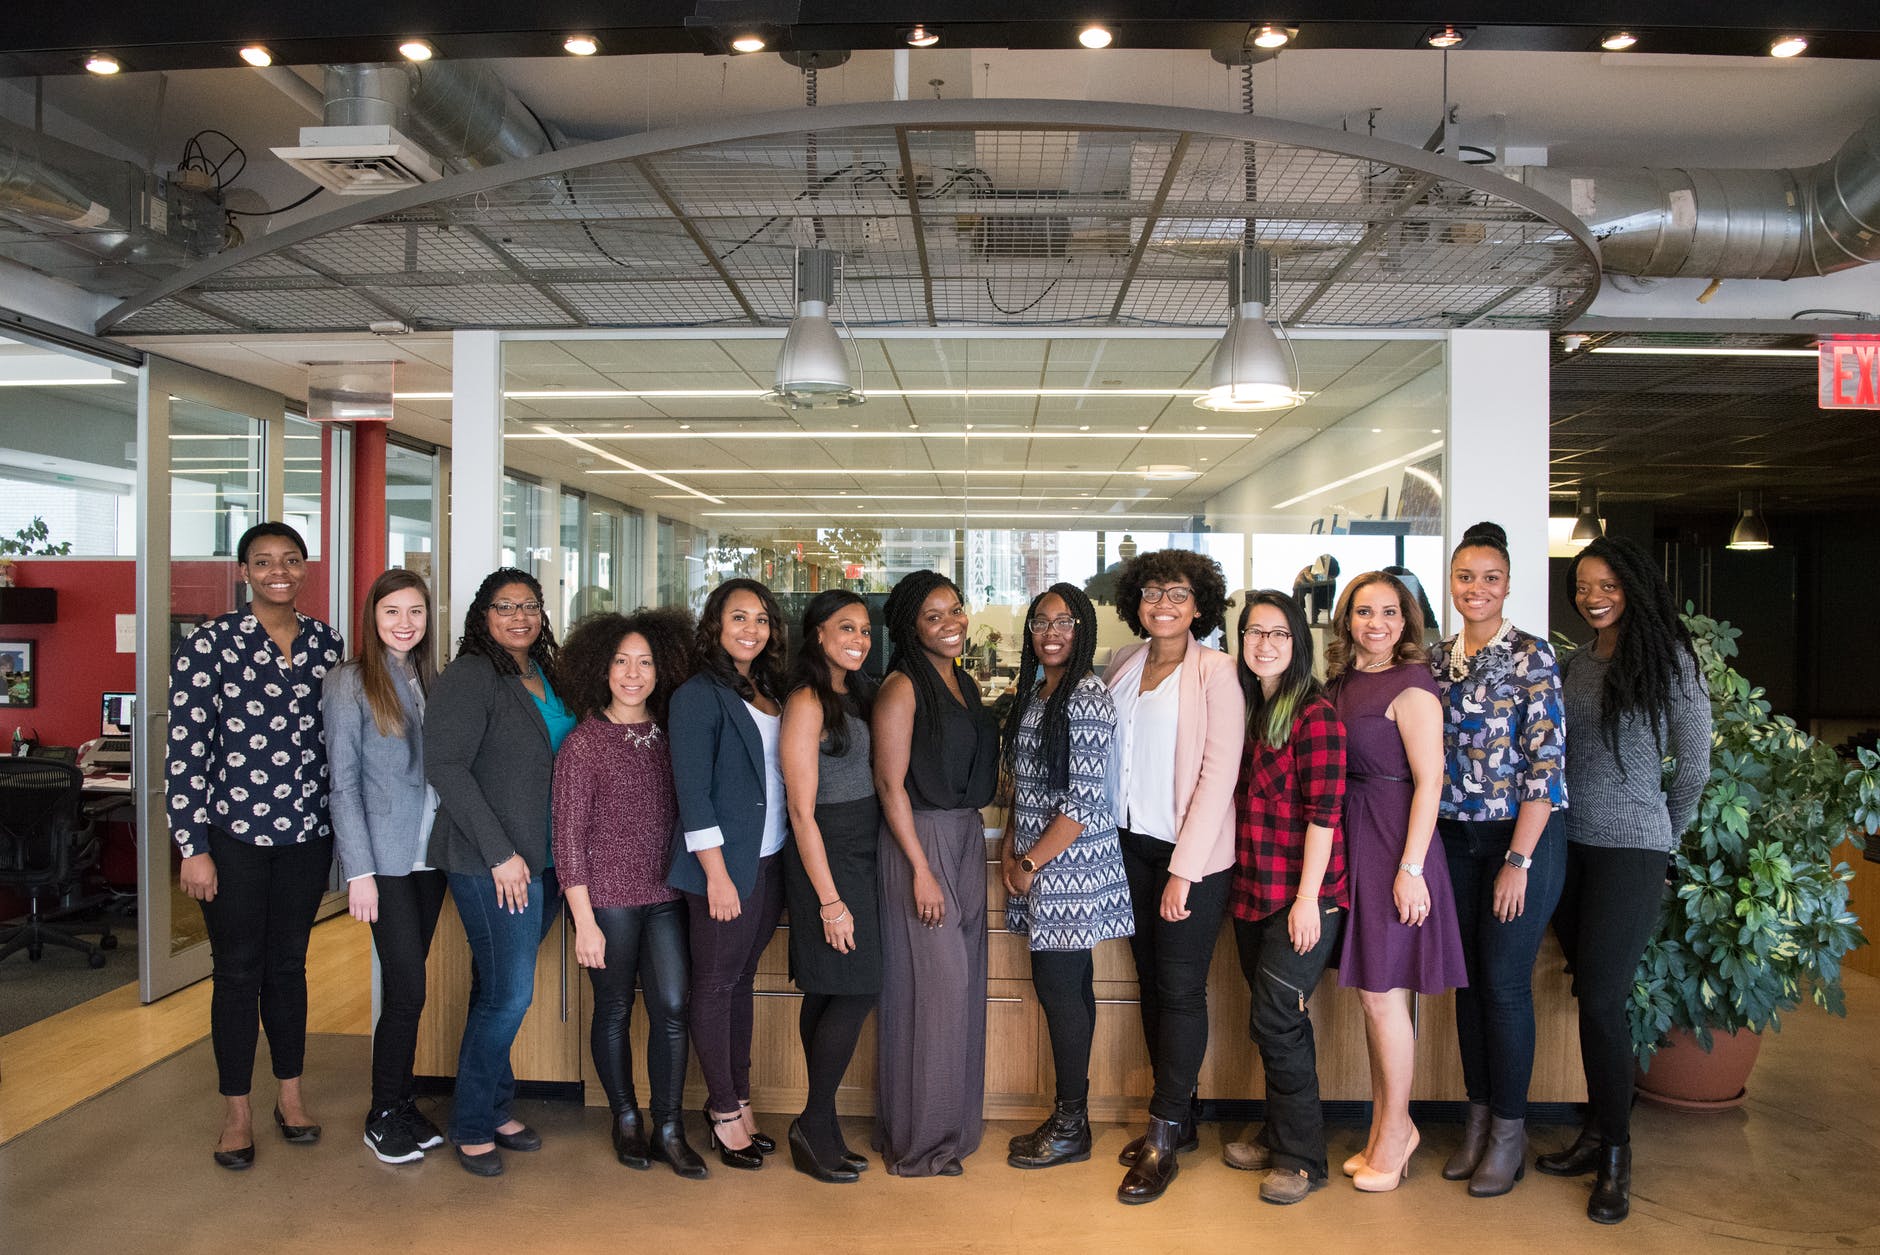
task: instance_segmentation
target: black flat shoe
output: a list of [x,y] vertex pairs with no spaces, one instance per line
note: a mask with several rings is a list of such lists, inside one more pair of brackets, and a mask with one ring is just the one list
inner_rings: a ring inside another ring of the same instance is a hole
[[831,1167],[821,1163],[797,1121],[792,1121],[788,1131],[788,1138],[793,1166],[800,1172],[822,1183],[854,1183],[860,1178],[857,1172],[844,1166]]
[[305,1125],[291,1125],[287,1123],[278,1105],[274,1111],[274,1119],[284,1139],[291,1144],[311,1145],[319,1141],[323,1127],[317,1124]]
[[1602,1146],[1599,1152],[1594,1189],[1587,1207],[1588,1218],[1598,1223],[1611,1225],[1621,1223],[1629,1215],[1629,1198],[1631,1179],[1631,1148],[1628,1144],[1619,1146]]
[[956,1160],[949,1162],[938,1170],[936,1175],[944,1177],[958,1177],[963,1175],[963,1164]]
[[494,1144],[502,1149],[519,1152],[532,1152],[540,1150],[543,1143],[540,1137],[530,1126],[525,1125],[513,1133],[494,1132],[493,1138]]
[[649,1155],[652,1160],[667,1163],[679,1177],[689,1179],[706,1179],[709,1175],[708,1168],[687,1141],[682,1120],[676,1118],[657,1122],[649,1139]]
[[614,1115],[612,1131],[612,1143],[618,1162],[625,1166],[638,1170],[648,1170],[651,1166],[650,1150],[645,1134],[642,1116],[638,1108],[630,1108]]
[[1600,1164],[1601,1144],[1598,1135],[1588,1126],[1582,1129],[1573,1144],[1564,1150],[1538,1156],[1534,1165],[1541,1172],[1552,1176],[1572,1177],[1593,1173]]
[[220,1167],[234,1171],[245,1170],[255,1162],[255,1148],[252,1143],[248,1146],[226,1151],[217,1149],[213,1153],[214,1162]]
[[504,1173],[504,1163],[499,1149],[473,1155],[465,1152],[462,1146],[455,1147],[458,1162],[465,1171],[473,1175],[488,1178],[499,1176]]
[[704,1114],[708,1124],[708,1142],[725,1166],[742,1170],[757,1170],[762,1168],[765,1159],[754,1143],[743,1148],[732,1148],[723,1144],[716,1132],[717,1126],[741,1122],[741,1114],[735,1113],[724,1118],[715,1117],[707,1107]]

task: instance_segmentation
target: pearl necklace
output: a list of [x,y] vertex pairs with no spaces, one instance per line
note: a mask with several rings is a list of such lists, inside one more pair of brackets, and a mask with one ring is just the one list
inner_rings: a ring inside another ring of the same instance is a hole
[[[1465,633],[1458,633],[1448,659],[1447,673],[1452,682],[1461,682],[1466,679],[1474,657],[1465,652]],[[1513,622],[1503,617],[1494,635],[1478,650],[1477,654],[1502,647],[1514,629]]]

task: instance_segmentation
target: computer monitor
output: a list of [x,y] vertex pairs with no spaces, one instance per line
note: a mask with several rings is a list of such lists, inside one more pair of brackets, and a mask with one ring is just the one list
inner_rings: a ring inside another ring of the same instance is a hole
[[105,737],[127,737],[131,735],[136,696],[134,692],[107,692],[102,695],[101,735]]

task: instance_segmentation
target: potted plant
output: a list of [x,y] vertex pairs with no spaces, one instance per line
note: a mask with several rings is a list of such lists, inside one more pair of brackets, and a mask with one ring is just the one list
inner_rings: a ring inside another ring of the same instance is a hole
[[1733,668],[1740,631],[1687,607],[1684,618],[1709,690],[1714,725],[1711,773],[1695,818],[1672,858],[1672,889],[1638,970],[1630,1015],[1643,1095],[1678,1105],[1708,1108],[1738,1104],[1764,1028],[1781,1029],[1781,1015],[1808,1000],[1836,1015],[1846,1015],[1840,961],[1867,940],[1847,907],[1851,868],[1833,855],[1843,839],[1864,848],[1864,836],[1880,829],[1880,756],[1863,747],[1852,766],[1785,716],[1773,715],[1763,692]]

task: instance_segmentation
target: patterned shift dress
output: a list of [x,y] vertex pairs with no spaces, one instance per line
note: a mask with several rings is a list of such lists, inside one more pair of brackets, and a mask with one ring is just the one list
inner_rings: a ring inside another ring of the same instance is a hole
[[1049,789],[1049,770],[1043,758],[1040,726],[1047,701],[1036,696],[1028,704],[1020,725],[1015,756],[1014,852],[1021,857],[1037,844],[1051,820],[1061,812],[1085,826],[1072,846],[1040,868],[1026,897],[1009,897],[1006,922],[1011,932],[1029,936],[1031,950],[1060,951],[1088,950],[1103,940],[1133,935],[1133,916],[1114,819],[1104,792],[1116,720],[1111,694],[1099,678],[1091,674],[1080,681],[1067,703],[1070,726],[1069,788],[1058,792]]

